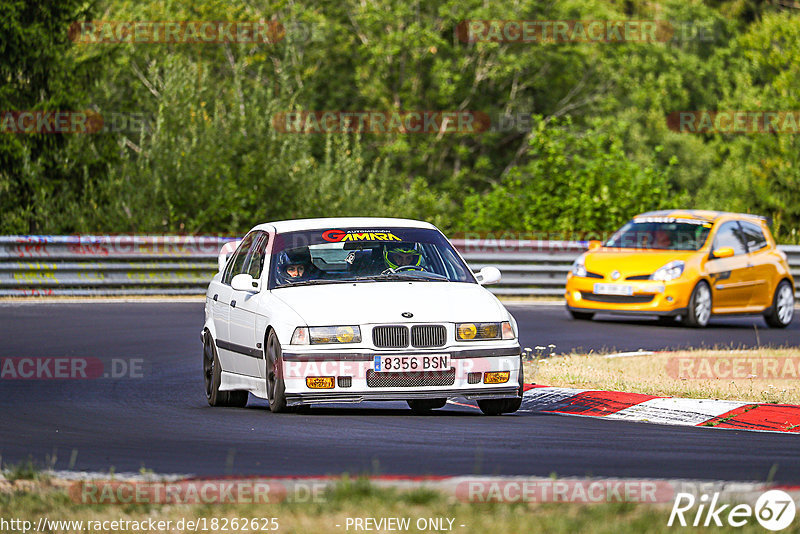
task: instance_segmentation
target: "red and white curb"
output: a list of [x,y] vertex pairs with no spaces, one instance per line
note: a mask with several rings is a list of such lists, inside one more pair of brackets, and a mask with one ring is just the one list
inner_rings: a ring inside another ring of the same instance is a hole
[[542,386],[526,384],[520,411],[599,417],[610,419],[664,424],[758,431],[800,433],[800,406],[781,404],[767,404],[737,401],[676,398],[633,393]]

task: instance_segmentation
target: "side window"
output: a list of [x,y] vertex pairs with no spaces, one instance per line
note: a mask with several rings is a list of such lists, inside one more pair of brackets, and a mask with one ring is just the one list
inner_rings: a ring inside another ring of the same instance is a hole
[[741,221],[740,223],[747,245],[748,250],[751,252],[757,251],[767,246],[767,241],[761,228],[756,224],[746,221]]
[[713,250],[725,247],[731,247],[734,251],[734,255],[745,254],[747,253],[746,243],[743,234],[739,228],[738,223],[733,220],[722,225],[718,231],[714,240]]
[[250,251],[248,265],[245,271],[255,279],[259,279],[263,269],[265,261],[265,252],[269,237],[266,232],[260,232],[260,234],[256,240],[254,245]]
[[243,272],[243,267],[248,256],[248,252],[253,245],[256,238],[259,232],[253,232],[245,237],[245,238],[235,252],[233,257],[229,261],[224,274],[222,281],[225,284],[230,285],[232,279],[235,275]]

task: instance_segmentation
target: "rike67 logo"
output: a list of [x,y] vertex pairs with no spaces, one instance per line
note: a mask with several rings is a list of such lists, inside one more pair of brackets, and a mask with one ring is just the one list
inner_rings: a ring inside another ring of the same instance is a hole
[[780,490],[769,490],[760,496],[753,507],[747,504],[720,504],[718,492],[711,497],[704,493],[698,498],[689,493],[677,493],[667,525],[672,527],[676,522],[681,526],[707,527],[712,526],[722,527],[726,524],[733,527],[742,527],[751,522],[754,517],[761,526],[771,531],[780,531],[790,526],[796,516],[796,504],[789,494]]

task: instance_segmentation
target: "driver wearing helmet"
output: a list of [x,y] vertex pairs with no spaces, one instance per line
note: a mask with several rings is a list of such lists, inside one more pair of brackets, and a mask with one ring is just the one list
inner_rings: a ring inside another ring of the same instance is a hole
[[405,242],[396,244],[384,246],[383,255],[386,267],[392,272],[399,270],[410,270],[421,271],[425,269],[421,266],[422,260],[422,256],[415,243],[410,243]]
[[304,280],[310,275],[311,263],[310,251],[306,246],[294,249],[290,249],[282,252],[279,257],[278,268],[280,283],[289,283]]

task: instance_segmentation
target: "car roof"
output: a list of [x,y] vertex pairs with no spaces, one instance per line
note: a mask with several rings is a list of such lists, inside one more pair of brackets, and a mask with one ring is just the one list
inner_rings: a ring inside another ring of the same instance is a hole
[[436,229],[434,225],[423,221],[408,219],[368,217],[342,217],[340,218],[319,218],[284,220],[259,224],[254,229],[269,231],[280,233],[309,230],[324,229],[353,228],[363,229],[389,227]]
[[752,214],[705,210],[678,209],[674,210],[660,210],[643,213],[636,216],[636,218],[643,217],[667,217],[684,218],[708,221],[709,222],[715,222],[721,219],[739,218],[749,220],[757,223],[762,221],[766,221],[766,217]]

